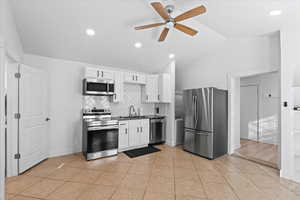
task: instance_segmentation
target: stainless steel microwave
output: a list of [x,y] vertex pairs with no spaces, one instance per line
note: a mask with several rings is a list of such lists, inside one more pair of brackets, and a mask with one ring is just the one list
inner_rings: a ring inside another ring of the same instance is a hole
[[90,79],[84,79],[83,82],[83,95],[91,95],[100,96],[113,95],[115,94],[114,89],[114,81],[112,80],[108,80]]

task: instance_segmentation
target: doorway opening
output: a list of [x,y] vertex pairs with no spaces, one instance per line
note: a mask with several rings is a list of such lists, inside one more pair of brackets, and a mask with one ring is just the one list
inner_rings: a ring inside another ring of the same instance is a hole
[[276,72],[268,73],[251,76],[243,77],[240,78],[240,148],[235,150],[235,155],[276,168],[279,166],[279,156],[280,130],[280,75],[277,71]]

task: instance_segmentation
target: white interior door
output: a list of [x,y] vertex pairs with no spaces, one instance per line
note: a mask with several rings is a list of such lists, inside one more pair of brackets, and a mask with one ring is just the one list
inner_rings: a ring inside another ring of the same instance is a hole
[[48,154],[47,135],[47,89],[46,84],[47,82],[46,73],[42,70],[23,65],[20,65],[20,72],[21,76],[19,86],[19,110],[21,115],[19,127],[19,150],[20,154],[19,165],[19,173],[23,172],[47,158]]
[[255,85],[251,86],[253,85],[249,86],[241,86],[240,95],[240,105],[241,103],[240,112],[240,137],[244,139],[248,139],[257,141],[258,139],[258,127],[259,123],[258,116],[258,86]]

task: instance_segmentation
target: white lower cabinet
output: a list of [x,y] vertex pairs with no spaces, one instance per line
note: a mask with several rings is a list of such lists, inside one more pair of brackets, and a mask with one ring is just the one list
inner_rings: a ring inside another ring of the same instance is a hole
[[149,141],[149,119],[144,119],[140,120],[136,120],[120,121],[119,124],[119,152],[131,149],[137,148],[148,145]]
[[131,147],[140,145],[139,144],[139,131],[140,121],[138,120],[130,120],[129,123],[129,146]]
[[119,124],[119,131],[118,144],[118,148],[120,149],[124,149],[128,148],[129,144],[129,134],[128,134],[129,132],[128,121],[120,121]]
[[149,143],[149,136],[150,132],[149,127],[150,129],[149,124],[149,119],[142,119],[144,120],[140,120],[140,145],[148,145]]

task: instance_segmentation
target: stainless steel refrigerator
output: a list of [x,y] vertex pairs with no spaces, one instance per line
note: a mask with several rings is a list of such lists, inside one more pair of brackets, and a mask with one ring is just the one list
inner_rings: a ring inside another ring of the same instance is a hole
[[214,88],[203,88],[199,89],[183,90],[184,113],[184,140],[183,149],[209,159],[214,159],[227,153],[228,147],[228,93],[226,90],[222,90]]

